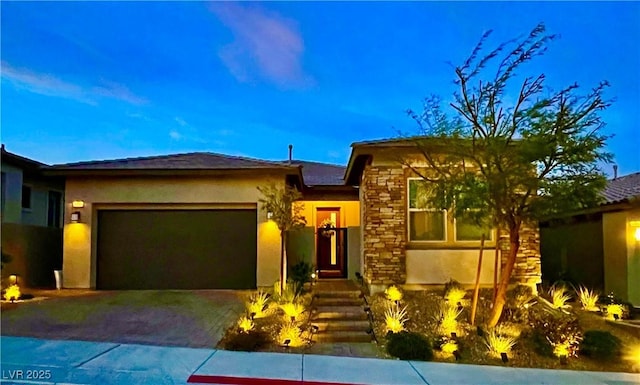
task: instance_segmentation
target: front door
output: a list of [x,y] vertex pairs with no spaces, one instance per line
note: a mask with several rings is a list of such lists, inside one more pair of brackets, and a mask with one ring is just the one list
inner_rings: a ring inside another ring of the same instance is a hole
[[346,228],[340,228],[340,210],[335,208],[318,208],[316,217],[317,261],[317,266],[320,278],[342,278],[346,277]]

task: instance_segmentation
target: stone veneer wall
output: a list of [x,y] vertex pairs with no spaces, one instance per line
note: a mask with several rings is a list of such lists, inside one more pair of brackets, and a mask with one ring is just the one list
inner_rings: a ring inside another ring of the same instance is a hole
[[[520,245],[516,259],[513,272],[511,279],[511,283],[516,284],[524,284],[530,286],[535,289],[536,284],[541,283],[540,233],[538,228],[531,225],[523,225],[520,231]],[[509,236],[504,230],[500,236],[501,259],[502,267],[506,262],[510,248],[509,241]]]
[[[406,211],[406,188],[407,174],[404,166],[378,166],[366,165],[360,187],[362,199],[361,203],[363,236],[364,278],[369,286],[378,288],[393,284],[403,284],[406,280],[406,236],[407,232]],[[532,226],[522,226],[520,238],[520,245],[512,277],[511,282],[529,285],[535,290],[535,285],[541,282],[540,240],[538,229]],[[507,258],[509,247],[509,236],[503,231],[500,241],[503,266]]]
[[403,284],[406,280],[406,256],[405,251],[406,235],[405,200],[406,193],[404,172],[402,166],[375,166],[367,165],[364,170],[363,177],[360,187],[363,199],[361,206],[363,213],[363,220],[361,224],[363,231],[364,277],[369,287],[379,287],[394,284]]

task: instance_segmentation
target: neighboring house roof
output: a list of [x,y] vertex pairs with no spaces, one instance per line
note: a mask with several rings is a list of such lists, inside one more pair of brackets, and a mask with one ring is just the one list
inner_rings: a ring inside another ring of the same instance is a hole
[[609,204],[618,203],[636,198],[640,198],[640,172],[635,173],[609,180],[602,194],[605,200],[605,204]]
[[2,162],[21,168],[25,171],[38,172],[43,168],[50,167],[45,164],[22,156],[6,151],[4,144],[2,144],[0,148]]
[[302,172],[305,184],[308,186],[341,186],[345,184],[344,175],[346,168],[345,166],[317,162],[297,160],[293,160],[289,161],[283,161],[282,163],[295,165],[298,166],[302,166]]

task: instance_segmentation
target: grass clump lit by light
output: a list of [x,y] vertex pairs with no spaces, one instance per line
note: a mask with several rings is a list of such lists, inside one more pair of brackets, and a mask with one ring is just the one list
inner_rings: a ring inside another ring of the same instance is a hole
[[575,291],[581,303],[583,309],[589,311],[598,311],[599,309],[597,303],[599,299],[599,294],[595,291],[589,289],[582,285]]
[[254,321],[249,318],[245,316],[246,317],[241,317],[238,322],[238,326],[243,333],[247,333],[255,328],[255,324]]
[[398,333],[406,329],[405,328],[404,325],[407,320],[407,316],[406,307],[401,308],[397,305],[389,305],[385,313],[385,325],[387,332]]
[[395,302],[397,302],[401,301],[403,297],[403,293],[402,292],[397,286],[393,285],[392,285],[385,290],[385,294],[388,300]]
[[551,300],[552,306],[556,309],[562,309],[570,306],[566,303],[571,300],[572,296],[564,286],[560,285],[555,285],[550,288],[549,293]]
[[459,287],[452,287],[452,288],[448,290],[445,294],[444,298],[452,304],[456,305],[458,304],[462,304],[464,298],[466,294],[466,292],[463,288]]
[[291,347],[298,347],[302,346],[306,344],[305,340],[302,336],[302,331],[299,326],[292,322],[293,323],[284,323],[278,334],[277,340],[280,345]]
[[457,318],[461,313],[463,309],[458,309],[458,307],[450,303],[442,302],[440,305],[439,310],[436,316],[436,320],[438,324],[438,331],[441,335],[448,336],[452,333],[456,333],[458,335],[462,335]]
[[247,312],[255,318],[262,318],[266,316],[266,311],[268,306],[269,296],[268,294],[260,290],[252,295],[251,296],[246,304]]
[[509,323],[505,322],[497,325],[494,329],[495,333],[499,335],[511,337],[516,338],[520,337],[523,328],[519,325],[514,323]]
[[635,345],[626,348],[623,357],[623,359],[631,363],[632,367],[633,370],[638,371],[640,372],[640,345]]
[[299,303],[288,302],[280,305],[279,306],[288,318],[289,318],[293,320],[297,320],[301,314],[305,311],[305,306]]
[[605,314],[607,319],[610,320],[620,320],[623,318],[624,312],[624,306],[620,304],[610,304],[605,306]]
[[442,352],[448,354],[452,355],[454,352],[459,350],[458,344],[456,341],[452,340],[447,340],[439,346]]
[[6,289],[5,294],[5,300],[10,301],[19,300],[21,296],[20,288],[17,284],[13,284]]
[[485,343],[488,349],[488,353],[492,356],[497,358],[501,358],[501,353],[509,354],[517,342],[517,338],[509,336],[497,334],[495,330],[488,332],[485,338]]

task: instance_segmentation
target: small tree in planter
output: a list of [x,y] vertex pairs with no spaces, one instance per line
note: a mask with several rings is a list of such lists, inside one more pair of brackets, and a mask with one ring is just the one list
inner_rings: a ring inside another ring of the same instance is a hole
[[280,294],[282,294],[286,283],[287,265],[286,246],[288,231],[302,227],[306,224],[306,220],[301,214],[304,207],[301,203],[294,203],[301,199],[302,195],[294,188],[289,186],[279,187],[273,184],[257,188],[263,197],[258,200],[262,205],[262,209],[273,216],[271,218],[279,228],[281,237],[280,260]]

